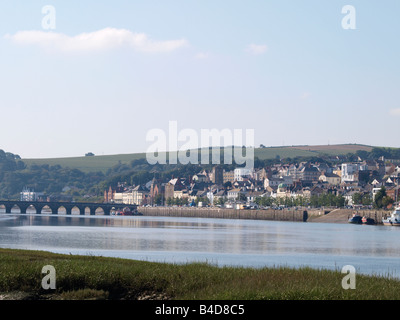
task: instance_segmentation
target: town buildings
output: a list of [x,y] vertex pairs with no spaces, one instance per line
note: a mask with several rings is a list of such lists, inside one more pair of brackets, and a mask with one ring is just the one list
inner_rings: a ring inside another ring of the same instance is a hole
[[201,170],[196,174],[188,177],[175,177],[166,180],[154,179],[143,185],[130,186],[120,185],[104,190],[104,202],[110,202],[143,205],[187,205],[194,206],[199,204],[206,205],[228,206],[238,202],[245,203],[254,203],[259,198],[273,199],[277,201],[284,199],[310,199],[314,196],[320,196],[326,194],[344,197],[349,205],[353,204],[354,195],[369,196],[364,199],[372,199],[381,187],[385,187],[387,195],[395,202],[400,200],[399,182],[400,174],[400,166],[383,160],[367,160],[357,162],[337,164],[329,166],[325,163],[318,163],[304,162],[288,164],[275,164],[268,167],[249,170],[241,168],[230,170],[225,170],[220,165],[213,167],[211,171]]

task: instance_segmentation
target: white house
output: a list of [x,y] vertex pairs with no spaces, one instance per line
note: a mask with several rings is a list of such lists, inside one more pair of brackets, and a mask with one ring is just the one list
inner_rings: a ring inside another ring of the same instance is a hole
[[283,183],[285,182],[283,178],[266,178],[264,181],[264,188],[270,187],[275,188],[279,186],[279,184]]
[[234,188],[236,189],[232,189],[228,191],[227,192],[227,199],[230,200],[237,200],[239,199],[239,195],[241,194],[245,194],[246,193],[242,191],[238,188]]
[[131,193],[132,195],[132,199],[130,204],[132,204],[141,205],[145,199],[146,195],[148,192],[143,188],[139,185],[134,188]]
[[245,168],[238,168],[234,169],[234,179],[237,181],[243,181],[243,178],[252,176],[253,172],[249,169]]
[[342,164],[341,177],[341,182],[352,182],[357,181],[358,177],[357,178],[357,174],[359,170],[359,165],[357,164],[348,163],[344,163]]
[[23,201],[37,201],[39,197],[44,195],[44,193],[34,192],[34,190],[31,190],[27,188],[24,188],[22,192],[20,194],[20,200]]

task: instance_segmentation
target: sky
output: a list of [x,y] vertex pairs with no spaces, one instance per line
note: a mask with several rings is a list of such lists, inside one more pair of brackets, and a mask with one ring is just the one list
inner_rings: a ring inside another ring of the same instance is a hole
[[[41,1],[1,0],[0,8],[0,149],[28,158],[72,157],[91,152],[99,155],[144,152],[152,145],[146,133],[157,128],[169,135],[169,122],[177,122],[178,130],[191,129],[200,134],[202,129],[254,130],[254,145],[277,146],[356,143],[377,146],[399,147],[400,96],[400,4],[399,0],[371,1],[349,0],[344,1],[296,0],[191,0]],[[341,11],[350,4],[355,11]]]

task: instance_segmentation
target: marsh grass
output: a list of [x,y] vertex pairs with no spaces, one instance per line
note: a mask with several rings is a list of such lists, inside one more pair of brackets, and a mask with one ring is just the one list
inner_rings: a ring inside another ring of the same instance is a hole
[[[190,263],[181,265],[100,257],[63,255],[46,252],[0,249],[0,292],[28,292],[39,298],[52,294],[53,299],[81,300],[94,299],[142,299],[148,297],[152,299],[205,300],[221,299],[226,300],[238,299],[247,300],[355,300],[400,299],[400,281],[385,277],[356,275],[356,290],[344,290],[340,284],[344,276],[338,271],[318,270],[307,268],[294,269],[285,267],[254,269],[256,268],[220,267],[204,263]],[[42,270],[43,265],[53,265],[56,270],[56,290],[45,290],[41,288]]]

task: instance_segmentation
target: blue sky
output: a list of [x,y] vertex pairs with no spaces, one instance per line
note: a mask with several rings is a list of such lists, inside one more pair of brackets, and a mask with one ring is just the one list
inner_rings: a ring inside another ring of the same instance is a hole
[[[353,143],[399,147],[400,89],[400,4],[397,0],[375,1],[262,0],[256,1],[163,0],[157,1],[17,1],[3,0],[0,4],[0,148],[30,158],[80,156],[89,151],[99,154],[145,152],[151,143],[146,140],[146,133],[155,127],[168,131],[168,121],[178,121],[179,129],[254,129],[256,146]],[[351,4],[356,10],[356,30],[342,29],[342,8]],[[44,30],[42,7],[52,5],[56,10],[56,30]]]

